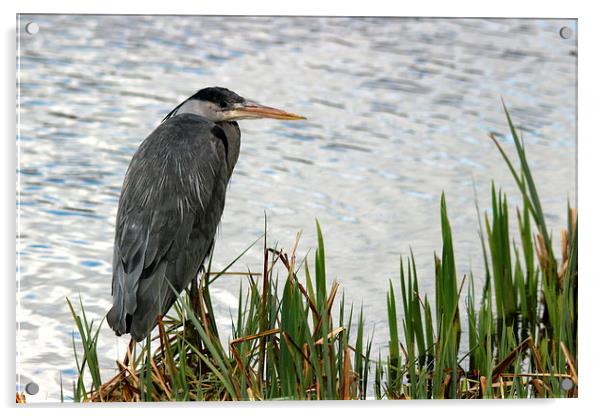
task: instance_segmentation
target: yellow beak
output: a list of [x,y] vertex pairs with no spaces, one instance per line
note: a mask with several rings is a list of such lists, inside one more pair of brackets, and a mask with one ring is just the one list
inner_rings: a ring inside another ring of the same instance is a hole
[[260,118],[269,118],[283,120],[303,120],[307,118],[299,115],[275,108],[248,101],[241,104],[237,107],[233,109],[224,111],[225,120],[257,119]]

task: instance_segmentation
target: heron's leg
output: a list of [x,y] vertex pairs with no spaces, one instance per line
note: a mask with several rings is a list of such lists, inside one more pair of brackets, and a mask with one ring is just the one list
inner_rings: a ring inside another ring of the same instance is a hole
[[123,364],[127,367],[133,354],[133,350],[136,343],[133,337],[132,337],[129,342],[128,347],[126,351],[125,357],[123,361]]
[[197,316],[200,316],[200,310],[201,306],[200,299],[199,283],[199,279],[202,275],[204,271],[204,266],[201,266],[198,273],[192,281],[190,289],[191,293],[190,297],[192,305],[193,310]]
[[192,280],[190,288],[190,296],[192,308],[196,315],[199,316],[198,303],[199,305],[199,298],[198,279],[198,275]]

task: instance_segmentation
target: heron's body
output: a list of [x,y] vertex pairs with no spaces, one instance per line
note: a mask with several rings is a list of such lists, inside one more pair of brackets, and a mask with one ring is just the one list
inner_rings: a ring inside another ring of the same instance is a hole
[[[195,279],[211,249],[224,207],[227,186],[238,158],[240,147],[240,130],[233,117],[229,119],[213,115],[214,121],[204,115],[220,114],[213,107],[223,96],[236,103],[245,100],[225,89],[212,88],[202,90],[173,110],[159,126],[146,138],[132,158],[124,180],[117,216],[113,261],[113,279],[112,283],[113,305],[107,316],[108,323],[118,335],[129,333],[138,342],[148,335],[156,323],[156,319],[167,312],[180,292]],[[190,101],[200,94],[203,99],[202,106],[190,105]],[[253,104],[245,108],[273,109]],[[204,107],[211,104],[213,113]],[[236,114],[243,114],[243,109],[238,109]]]
[[166,120],[144,141],[132,159],[125,178],[117,216],[113,263],[113,282],[114,306],[108,316],[109,323],[119,333],[129,332],[139,342],[156,323],[157,316],[162,315],[173,305],[177,294],[186,287],[196,276],[211,248],[216,230],[224,208],[226,188],[238,156],[240,145],[240,130],[235,122],[215,123],[194,114],[181,114]]

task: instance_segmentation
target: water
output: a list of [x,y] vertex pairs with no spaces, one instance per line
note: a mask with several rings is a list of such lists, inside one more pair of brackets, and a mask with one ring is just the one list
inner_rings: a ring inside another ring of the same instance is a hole
[[[433,251],[440,251],[439,198],[444,189],[453,229],[459,275],[474,271],[479,286],[483,276],[474,205],[473,182],[482,208],[488,206],[491,178],[509,192],[511,207],[519,202],[512,179],[487,134],[499,133],[506,148],[511,149],[500,98],[504,99],[524,137],[544,208],[555,237],[564,225],[566,202],[576,199],[576,39],[563,40],[558,33],[562,25],[577,30],[575,21],[448,19],[128,16],[22,16],[20,22],[20,127],[19,200],[20,224],[17,308],[17,369],[22,385],[32,380],[40,385],[40,393],[29,400],[58,400],[60,371],[69,397],[75,373],[71,340],[74,326],[64,298],[82,298],[92,319],[100,320],[110,306],[111,261],[115,214],[124,173],[135,149],[169,110],[200,87],[222,85],[246,97],[307,116],[304,122],[242,121],[242,150],[230,185],[215,255],[217,265],[225,266],[262,233],[264,213],[269,217],[269,240],[289,249],[298,230],[303,230],[300,254],[316,246],[314,218],[320,219],[326,242],[329,276],[343,285],[346,301],[362,304],[379,346],[386,338],[385,305],[387,278],[397,278],[399,257],[413,248],[423,289],[433,296]],[[225,329],[236,304],[238,277],[224,277],[214,288],[216,308]],[[105,376],[113,375],[114,360],[123,355],[127,338],[115,338],[105,324],[98,347]],[[236,270],[259,269],[260,247],[246,254]],[[29,20],[38,23],[41,31],[33,37],[22,30]]]

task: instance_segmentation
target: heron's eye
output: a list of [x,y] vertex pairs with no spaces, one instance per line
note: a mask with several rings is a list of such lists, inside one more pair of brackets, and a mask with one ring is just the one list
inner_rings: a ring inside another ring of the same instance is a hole
[[219,104],[221,108],[225,108],[229,105],[224,101],[223,101],[219,103]]

